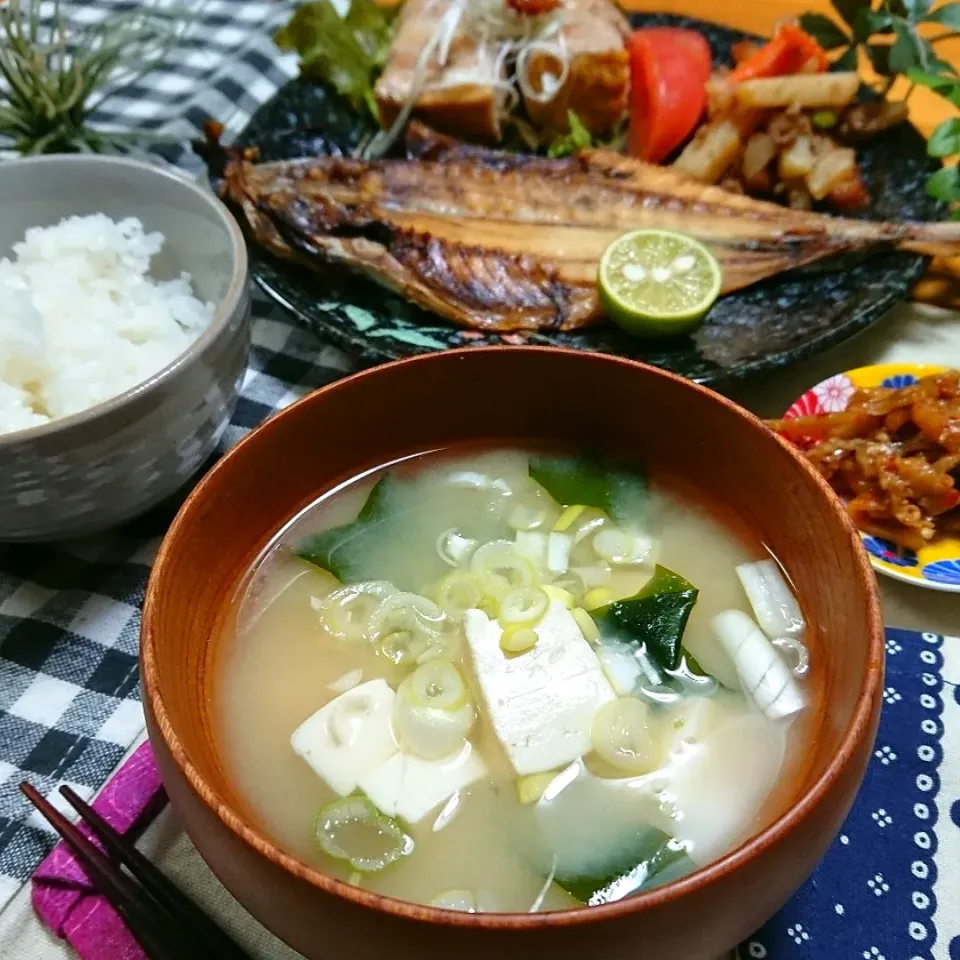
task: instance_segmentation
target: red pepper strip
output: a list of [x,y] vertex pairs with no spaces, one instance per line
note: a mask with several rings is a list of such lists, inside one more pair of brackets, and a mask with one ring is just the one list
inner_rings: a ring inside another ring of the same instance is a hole
[[794,24],[788,23],[780,27],[773,38],[751,57],[737,66],[728,76],[730,83],[737,83],[752,79],[792,74],[798,72],[813,60],[817,72],[824,72],[829,64],[826,54],[814,38]]
[[801,62],[798,70],[806,68],[812,72],[824,72],[828,70],[830,64],[829,59],[825,51],[816,39],[794,23],[788,22],[780,27],[779,33],[788,35],[792,44],[801,56]]

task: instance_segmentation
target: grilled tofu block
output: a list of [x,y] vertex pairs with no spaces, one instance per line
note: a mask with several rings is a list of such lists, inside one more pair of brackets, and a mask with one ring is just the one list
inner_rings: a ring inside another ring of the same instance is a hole
[[[502,134],[497,106],[496,71],[491,50],[480,48],[476,38],[459,29],[450,44],[445,66],[439,66],[436,56],[429,57],[425,67],[422,87],[414,115],[434,128],[457,137],[480,143],[498,143]],[[407,102],[415,83],[418,60],[448,11],[451,4],[442,0],[407,0],[399,15],[400,19],[387,63],[374,90],[384,128],[389,127]]]
[[[589,130],[597,134],[609,133],[626,111],[629,91],[629,63],[625,44],[630,31],[626,17],[608,0],[565,0],[562,41],[569,55],[569,70],[562,85],[547,103],[526,99],[525,106],[533,125],[550,132],[567,130],[567,111],[575,111]],[[415,115],[439,131],[478,143],[498,143],[502,137],[502,101],[506,67],[498,58],[498,43],[483,44],[465,16],[450,41],[444,67],[435,55],[427,58]],[[406,0],[388,62],[374,90],[384,126],[390,126],[408,100],[415,85],[418,60],[452,7],[450,0]],[[561,66],[549,52],[534,51],[529,59],[529,76],[535,89],[543,89],[558,77]]]
[[[566,131],[568,127],[567,113],[572,110],[593,134],[604,136],[613,131],[627,110],[630,85],[629,59],[626,47],[630,26],[624,15],[608,0],[568,0],[563,36],[570,60],[569,72],[563,85],[549,101],[542,103],[525,97],[528,115],[535,126],[546,131]],[[535,89],[543,89],[544,82],[557,75],[559,65],[549,53],[533,53],[530,64],[530,77]]]

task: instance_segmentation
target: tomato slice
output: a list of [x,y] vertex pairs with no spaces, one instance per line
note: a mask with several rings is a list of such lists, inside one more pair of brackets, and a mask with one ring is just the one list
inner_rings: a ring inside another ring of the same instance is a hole
[[660,162],[682,143],[694,129],[702,116],[706,105],[706,84],[711,72],[712,56],[707,40],[699,32],[678,28],[645,28],[634,32],[629,43],[631,79],[629,148],[631,154],[651,163]]

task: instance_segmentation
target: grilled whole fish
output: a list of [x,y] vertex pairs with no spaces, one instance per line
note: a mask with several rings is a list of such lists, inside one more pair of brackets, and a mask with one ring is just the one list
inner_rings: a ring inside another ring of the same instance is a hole
[[900,249],[935,255],[960,251],[960,224],[888,223],[852,220],[793,210],[701,184],[672,171],[610,152],[591,151],[558,160],[463,145],[415,123],[408,133],[406,158],[374,161],[329,157],[256,164],[240,153],[228,153],[224,176],[224,198],[239,208],[256,241],[278,256],[314,266],[342,265],[365,274],[421,306],[461,326],[487,331],[571,330],[601,319],[595,281],[599,258],[609,243],[630,229],[663,228],[692,234],[710,247],[722,266],[724,294],[820,259],[847,252]]

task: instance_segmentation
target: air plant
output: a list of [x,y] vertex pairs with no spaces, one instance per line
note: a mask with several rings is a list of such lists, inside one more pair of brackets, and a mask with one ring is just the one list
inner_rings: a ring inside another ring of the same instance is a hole
[[0,0],[0,145],[26,155],[71,152],[124,152],[157,137],[141,132],[97,129],[92,116],[110,97],[123,92],[159,66],[180,41],[191,19],[185,3],[141,0],[136,9],[109,13],[98,22],[71,31],[63,14],[61,0]]

